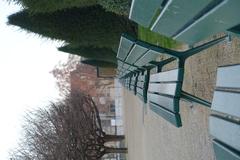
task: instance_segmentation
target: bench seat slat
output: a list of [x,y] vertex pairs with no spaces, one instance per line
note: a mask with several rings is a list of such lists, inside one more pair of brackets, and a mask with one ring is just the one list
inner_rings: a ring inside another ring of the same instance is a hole
[[183,124],[181,124],[181,119],[179,113],[174,113],[169,111],[150,102],[149,105],[150,105],[150,109],[154,112],[159,115],[163,118],[167,120],[167,121],[171,123],[177,127],[179,127]]
[[236,88],[240,88],[240,65],[232,65],[234,66],[220,67],[218,68],[217,75],[217,81],[216,86],[219,87],[223,87]]
[[145,47],[144,44],[139,42],[136,42],[131,51],[127,57],[126,60],[126,62],[130,64],[134,64],[148,49],[146,45]]
[[161,8],[161,2],[162,4],[163,0],[150,0],[152,1],[144,0],[133,0],[131,6],[129,17],[129,19],[133,20],[134,21],[142,26],[146,27],[147,29],[150,26],[151,22],[157,11],[157,10]]
[[214,140],[213,141],[213,146],[216,157],[217,160],[240,160],[240,154],[238,153],[237,153],[229,148],[225,146]]
[[215,8],[190,26],[185,29],[185,30],[175,37],[177,39],[176,40],[184,42],[189,44],[193,44],[202,40],[211,35],[218,34],[216,33],[222,32],[239,24],[240,22],[239,11],[240,1],[238,0],[224,0],[220,6]]
[[[235,93],[219,91],[215,91],[214,94],[212,105],[212,110],[218,111],[224,113],[235,116],[240,118],[240,93]],[[240,84],[240,81],[239,82]]]
[[160,33],[166,36],[171,37],[181,28],[188,23],[189,20],[193,19],[195,15],[196,15],[209,4],[209,3],[214,0],[199,0],[195,1],[183,0],[172,0],[165,12],[159,18],[155,23],[155,24],[152,29],[152,31]]
[[239,151],[240,151],[240,125],[226,120],[222,119],[219,118],[214,116],[210,116],[209,127],[210,125],[210,134],[218,140],[235,149]]
[[124,61],[133,45],[134,45],[134,39],[133,39],[129,37],[121,36],[120,42],[118,50],[117,57],[118,58]]
[[177,83],[150,83],[149,86],[148,90],[149,92],[158,93],[170,95],[175,96],[177,92]]
[[183,69],[179,68],[179,69],[170,70],[170,71],[161,72],[151,75],[150,76],[150,82],[170,82],[181,81],[182,79],[182,75]]
[[176,98],[164,96],[156,94],[153,94],[148,92],[148,98],[149,102],[151,102],[157,104],[162,107],[166,108],[166,109],[176,113],[179,112],[179,98]]

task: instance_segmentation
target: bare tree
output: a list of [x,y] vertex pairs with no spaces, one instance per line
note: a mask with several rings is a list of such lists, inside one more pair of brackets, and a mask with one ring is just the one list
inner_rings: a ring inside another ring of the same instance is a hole
[[61,97],[62,96],[66,96],[64,95],[69,94],[70,90],[70,72],[76,69],[77,64],[80,62],[80,57],[75,55],[71,55],[71,53],[68,58],[67,62],[64,63],[60,62],[57,64],[51,72],[55,78],[56,79],[56,83],[59,89]]
[[26,117],[26,122],[24,127],[25,133],[20,145],[17,149],[12,152],[12,160],[84,160],[99,160],[104,154],[113,153],[127,153],[127,148],[114,148],[105,146],[105,143],[112,141],[119,141],[124,139],[124,135],[107,135],[102,129],[98,109],[90,97],[79,92],[77,93],[73,93],[67,97],[61,102],[53,103],[47,108],[43,109],[39,109],[33,112],[29,112]]

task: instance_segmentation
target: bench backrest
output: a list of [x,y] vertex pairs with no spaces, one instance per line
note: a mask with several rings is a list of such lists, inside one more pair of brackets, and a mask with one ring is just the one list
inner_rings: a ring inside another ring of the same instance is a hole
[[136,85],[138,77],[138,74],[133,74],[131,77],[130,89],[135,95],[136,93]]
[[178,127],[182,126],[181,125],[181,119],[179,113],[179,108],[180,94],[182,85],[183,77],[183,71],[185,71],[181,68],[180,68],[172,70],[158,73],[150,75],[149,85],[148,90],[148,98],[150,106],[151,109],[159,115],[161,116],[168,121]]
[[[149,5],[143,3],[144,0],[133,0],[132,4],[129,18],[141,25],[145,27],[149,27],[153,31],[161,34],[189,44],[193,44],[219,32],[223,32],[239,24],[240,24],[240,18],[238,15],[240,4],[240,0],[202,0],[198,1],[190,0],[169,0],[159,1],[153,0],[145,1],[145,3],[149,3]],[[151,19],[147,22],[145,19],[145,12],[149,12],[147,17]],[[161,9],[161,13],[159,11],[156,19],[156,8]],[[155,8],[151,8],[150,4],[154,4]],[[141,17],[144,17],[141,22]],[[155,14],[151,13],[155,11]],[[143,11],[141,11],[141,7]]]
[[219,67],[217,73],[217,81],[212,104],[212,114],[210,117],[210,123],[209,121],[210,129],[210,134],[214,137],[213,144],[217,160],[229,159],[230,160],[240,160],[240,65],[233,65],[231,66]]
[[132,72],[138,69],[138,68],[142,68],[144,66],[148,66],[150,65],[149,62],[156,60],[156,56],[157,57],[161,54],[159,51],[155,51],[151,49],[152,47],[153,46],[149,44],[141,41],[138,41],[131,37],[123,34],[121,37],[119,47],[117,56],[118,60],[118,71],[123,73],[120,74],[124,75],[130,72]]
[[176,40],[182,41],[191,44],[195,43],[217,33],[226,31],[236,25],[240,24],[240,17],[238,16],[240,4],[240,0],[224,0],[217,6],[211,10],[206,14],[207,16],[204,15],[189,26],[177,35],[175,37]]
[[129,18],[130,19],[143,26],[147,28],[151,25],[153,17],[155,17],[160,10],[161,8],[162,10],[162,4],[164,0],[132,0],[132,3],[130,11]]

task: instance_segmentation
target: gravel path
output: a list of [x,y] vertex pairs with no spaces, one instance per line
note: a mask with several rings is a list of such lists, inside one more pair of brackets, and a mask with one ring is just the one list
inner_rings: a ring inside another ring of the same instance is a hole
[[[130,92],[124,89],[123,88],[124,104],[124,119],[126,139],[128,150],[128,160],[215,160],[208,129],[208,118],[210,113],[208,109],[202,106],[185,102],[181,102],[180,110],[181,118],[182,116],[183,127],[179,128],[176,128],[151,111],[148,106],[142,103],[139,99]],[[213,92],[215,86],[217,66],[231,64],[240,63],[240,40],[235,38],[230,44],[226,43],[215,46],[203,52],[202,54],[191,57],[186,63],[185,77],[183,87],[186,91],[195,95],[206,99],[210,101],[212,100]]]

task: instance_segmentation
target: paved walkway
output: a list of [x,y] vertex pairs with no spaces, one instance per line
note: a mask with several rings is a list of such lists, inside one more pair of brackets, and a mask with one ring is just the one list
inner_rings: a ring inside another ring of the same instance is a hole
[[[124,119],[126,139],[128,150],[128,160],[215,160],[211,143],[211,137],[209,136],[208,125],[209,109],[205,108],[202,106],[185,102],[181,102],[180,110],[181,118],[182,116],[183,127],[177,128],[167,122],[150,110],[148,106],[142,103],[137,96],[135,96],[130,92],[124,89],[123,88],[124,104]],[[200,55],[193,56],[186,63],[185,77],[183,86],[184,90],[193,94],[212,101],[213,91],[215,86],[217,66],[231,64],[240,63],[240,40],[234,38],[231,44],[224,43],[209,49]]]

